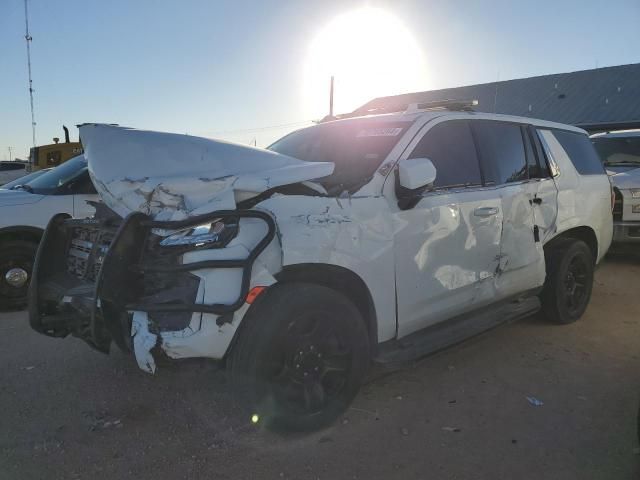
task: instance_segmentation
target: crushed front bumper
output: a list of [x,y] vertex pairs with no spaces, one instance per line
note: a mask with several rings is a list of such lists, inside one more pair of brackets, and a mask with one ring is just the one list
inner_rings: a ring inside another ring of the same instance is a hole
[[[165,222],[155,221],[143,213],[135,212],[123,219],[71,219],[66,213],[53,216],[44,234],[37,253],[29,293],[29,316],[31,327],[40,333],[54,337],[65,337],[70,334],[80,338],[98,350],[107,353],[112,341],[125,351],[132,351],[132,312],[145,312],[149,318],[149,329],[159,334],[163,322],[170,327],[177,317],[186,313],[188,318],[195,312],[216,314],[218,326],[230,321],[233,313],[243,305],[250,286],[252,267],[256,259],[274,238],[276,229],[274,219],[265,212],[254,210],[235,210],[214,212],[180,221]],[[260,219],[267,224],[266,233],[244,259],[206,260],[183,264],[182,256],[189,248],[178,249],[160,246],[163,237],[156,234],[158,230],[175,231],[208,223],[218,219],[238,221],[242,218]],[[191,272],[206,269],[232,269],[242,270],[240,293],[236,301],[228,304],[206,304],[195,302],[199,281]]]

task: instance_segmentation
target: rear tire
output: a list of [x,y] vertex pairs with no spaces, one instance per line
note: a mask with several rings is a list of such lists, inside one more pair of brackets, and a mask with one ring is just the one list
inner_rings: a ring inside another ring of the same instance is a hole
[[23,240],[14,240],[3,242],[0,246],[0,311],[13,310],[22,308],[26,305],[27,299],[27,293],[37,250],[38,244],[34,242]]
[[304,431],[314,430],[325,426],[337,418],[349,405],[357,393],[370,364],[369,340],[365,323],[358,309],[343,295],[329,288],[313,284],[299,283],[286,283],[272,286],[254,304],[242,323],[237,342],[230,353],[228,367],[238,398],[269,428]]
[[577,321],[584,313],[589,303],[592,291],[594,272],[594,260],[590,248],[582,240],[567,239],[550,248],[546,253],[546,262],[547,276],[541,298],[543,312],[554,322],[560,324],[568,324]]

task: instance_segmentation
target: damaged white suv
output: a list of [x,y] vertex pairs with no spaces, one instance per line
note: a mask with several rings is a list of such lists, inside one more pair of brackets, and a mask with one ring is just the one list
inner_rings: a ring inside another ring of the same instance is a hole
[[292,133],[263,150],[194,137],[94,124],[82,125],[80,132],[92,179],[104,203],[93,219],[72,219],[63,213],[51,221],[40,245],[29,294],[30,323],[35,330],[54,337],[77,336],[104,353],[112,343],[134,353],[140,368],[153,373],[160,355],[172,358],[206,357],[225,361],[233,382],[250,400],[254,412],[269,425],[299,429],[316,429],[337,417],[354,397],[372,362],[395,363],[437,350],[509,319],[533,313],[542,307],[549,318],[559,323],[574,322],[584,313],[590,299],[594,268],[612,241],[611,186],[585,131],[570,126],[522,118],[455,110],[460,104],[416,105],[406,111],[327,122]]

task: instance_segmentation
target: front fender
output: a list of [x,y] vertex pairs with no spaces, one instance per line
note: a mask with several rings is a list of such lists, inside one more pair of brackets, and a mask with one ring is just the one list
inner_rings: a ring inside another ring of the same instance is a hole
[[282,195],[265,200],[255,207],[271,212],[276,220],[278,238],[282,248],[282,266],[313,263],[339,266],[352,271],[364,281],[372,296],[378,322],[378,342],[396,337],[395,296],[395,267],[393,249],[394,232],[387,200],[383,197],[366,196],[341,199],[324,197]]

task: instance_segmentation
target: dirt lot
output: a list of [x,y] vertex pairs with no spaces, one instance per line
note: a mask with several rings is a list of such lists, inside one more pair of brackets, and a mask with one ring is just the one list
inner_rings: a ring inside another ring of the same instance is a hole
[[[635,417],[639,398],[640,262],[616,259],[607,261],[597,273],[593,302],[583,320],[571,326],[553,326],[536,317],[503,327],[393,373],[378,377],[364,388],[347,414],[330,429],[310,435],[281,436],[261,430],[238,416],[224,383],[224,376],[209,364],[196,363],[161,369],[154,378],[139,371],[131,358],[117,352],[108,357],[92,351],[77,339],[53,340],[29,331],[24,313],[0,314],[0,475],[2,479],[104,478],[167,479],[190,478],[331,479],[376,478],[489,479],[637,479],[640,459],[636,452]],[[532,406],[526,396],[544,401],[544,406]]]

